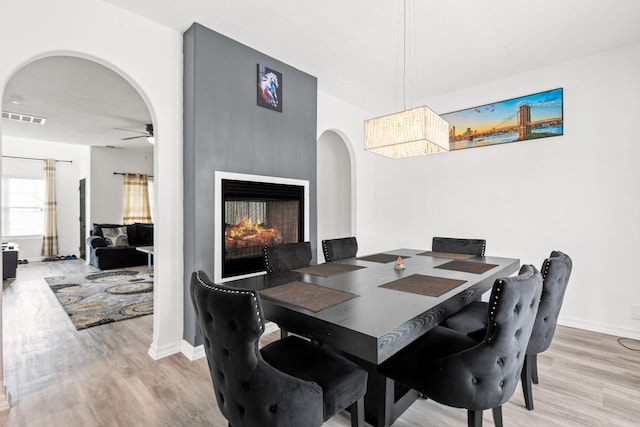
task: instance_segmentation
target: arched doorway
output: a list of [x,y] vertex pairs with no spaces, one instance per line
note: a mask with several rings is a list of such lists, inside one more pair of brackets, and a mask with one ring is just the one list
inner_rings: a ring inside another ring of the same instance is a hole
[[[152,124],[150,112],[135,88],[113,70],[92,60],[69,55],[51,55],[29,62],[14,73],[5,86],[3,100],[3,166],[37,175],[41,172],[38,162],[28,162],[43,156],[54,157],[56,153],[46,148],[49,143],[61,144],[56,147],[62,154],[68,146],[75,161],[56,159],[59,165],[66,164],[59,172],[65,172],[66,181],[56,185],[65,189],[60,195],[63,199],[58,201],[59,245],[60,255],[82,255],[86,244],[80,237],[88,234],[92,223],[121,223],[121,179],[106,171],[111,168],[115,171],[153,174],[154,162],[154,147],[146,141],[145,127]],[[41,241],[31,236],[26,238],[18,237],[23,258],[38,258]],[[70,201],[71,191],[82,178],[86,180],[86,205],[78,208],[76,200]],[[86,208],[86,227],[68,225],[82,214],[82,208]],[[75,183],[70,180],[74,174]]]
[[318,243],[325,239],[344,237],[353,235],[354,231],[352,227],[352,170],[350,154],[346,144],[342,137],[334,131],[328,130],[323,133],[318,140],[317,149],[317,181],[318,217]]
[[[17,122],[15,128],[10,118],[6,118],[0,131],[2,135],[2,154],[15,154],[16,148],[26,141],[28,153],[19,161],[27,161],[41,157],[59,157],[65,161],[67,156],[57,156],[52,152],[38,156],[37,148],[49,143],[73,145],[76,149],[65,150],[65,154],[74,151],[91,150],[88,146],[113,153],[110,157],[115,160],[119,155],[129,160],[147,158],[153,174],[155,148],[144,140],[131,143],[121,140],[133,135],[127,132],[117,131],[115,127],[135,129],[141,124],[153,123],[153,116],[139,92],[113,69],[93,60],[74,56],[50,54],[42,56],[23,65],[12,74],[2,89],[3,97],[3,112],[7,110],[25,117],[31,116],[48,119],[50,127],[37,123]],[[80,232],[77,222],[79,205],[66,212],[75,224],[71,227],[63,227],[73,235],[60,254],[77,253]],[[76,178],[90,174],[91,159],[89,154],[85,164],[81,164],[83,156],[72,156],[80,171]],[[62,190],[70,193],[77,204],[77,178],[71,187],[66,187]],[[11,139],[12,151],[6,149],[5,144]],[[73,89],[65,91],[65,78]],[[87,223],[89,229],[94,218],[88,216]],[[121,165],[127,162],[114,160],[114,165]],[[69,116],[72,120],[73,126],[68,125]],[[26,251],[29,245],[21,246]],[[111,174],[120,169],[112,169]]]

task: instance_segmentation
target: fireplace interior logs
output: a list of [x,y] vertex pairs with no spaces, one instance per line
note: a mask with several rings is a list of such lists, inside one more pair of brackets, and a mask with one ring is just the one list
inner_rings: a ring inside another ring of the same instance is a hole
[[223,277],[229,277],[263,270],[262,251],[263,246],[268,246],[303,241],[303,207],[304,189],[297,186],[245,181],[222,180],[223,197],[224,236]]

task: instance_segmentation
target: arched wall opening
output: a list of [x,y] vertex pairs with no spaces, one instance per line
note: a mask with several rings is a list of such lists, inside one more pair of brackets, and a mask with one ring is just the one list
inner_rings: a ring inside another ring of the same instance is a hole
[[[139,93],[150,111],[156,137],[154,149],[154,185],[160,189],[154,196],[158,213],[154,233],[154,271],[155,275],[153,333],[148,355],[155,360],[184,351],[184,307],[191,302],[185,299],[184,260],[184,244],[183,211],[180,207],[184,192],[183,159],[183,33],[122,9],[108,2],[96,1],[59,0],[55,2],[37,1],[38,14],[33,13],[34,2],[14,2],[7,6],[7,17],[0,28],[0,32],[5,40],[11,40],[20,33],[20,43],[6,43],[2,45],[2,60],[0,64],[0,93],[4,89],[11,76],[24,65],[38,58],[55,54],[74,55],[95,61],[113,70],[128,81]],[[24,31],[24,22],[39,31]]]
[[[352,157],[347,143],[337,131],[327,130],[320,135],[317,146],[317,188],[318,210],[318,244],[321,245],[321,240],[351,236],[355,235],[354,220],[355,213],[353,180],[354,174]],[[321,246],[317,253],[322,253]]]
[[[106,61],[91,55],[79,52],[61,51],[50,51],[35,56],[24,61],[18,65],[12,68],[10,72],[0,77],[0,95],[4,98],[7,86],[13,77],[26,67],[33,63],[42,59],[61,56],[74,57],[93,62],[101,66],[123,79],[139,94],[142,99],[150,117],[150,122],[154,124],[156,141],[161,140],[160,130],[161,126],[156,126],[156,115],[152,104],[148,96],[134,80],[126,73],[118,67]],[[161,318],[161,313],[162,307],[157,304],[157,299],[154,297],[153,336],[148,337],[151,342],[156,336],[156,321]],[[4,142],[6,135],[4,135],[2,124],[0,122],[0,155],[4,153]],[[158,144],[153,147],[153,170],[157,170],[157,156]],[[158,195],[160,192],[156,185],[156,190],[154,193],[154,205],[158,207]],[[5,327],[2,323],[1,311],[0,314],[0,343],[2,340],[2,329]],[[0,374],[0,383],[3,387],[0,394],[4,393],[4,378]],[[87,208],[87,225],[89,229],[91,224],[89,211]],[[4,364],[2,352],[0,347],[0,370]],[[4,409],[1,401],[0,403],[0,409]],[[0,165],[0,175],[3,169]],[[1,217],[2,208],[0,209],[0,221]],[[2,203],[0,196],[0,208]]]

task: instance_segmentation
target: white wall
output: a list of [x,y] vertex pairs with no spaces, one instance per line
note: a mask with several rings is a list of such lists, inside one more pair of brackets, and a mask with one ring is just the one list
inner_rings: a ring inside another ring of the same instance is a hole
[[373,253],[377,248],[377,237],[374,217],[376,198],[374,178],[374,155],[363,151],[363,122],[366,118],[370,118],[371,114],[322,91],[322,82],[319,80],[318,107],[318,139],[327,131],[333,131],[342,138],[350,155],[351,163],[351,210],[352,216],[351,229],[353,234],[357,237],[359,249],[358,253],[363,255]]
[[153,176],[153,155],[135,151],[112,148],[91,147],[91,174],[89,186],[91,198],[87,224],[90,229],[92,223],[108,223],[123,224],[123,175],[114,175],[114,172],[142,173]]
[[[352,193],[351,188],[351,166],[350,155],[345,143],[339,135],[332,131],[326,131],[319,137],[317,145],[317,185],[318,213],[317,217],[318,241],[318,254],[322,254],[321,241],[327,239],[346,237],[352,235],[351,228],[352,223],[351,208]],[[323,256],[318,255],[320,263]]]
[[0,43],[0,91],[4,90],[7,82],[18,69],[35,59],[56,54],[73,55],[93,60],[114,70],[137,89],[150,110],[154,125],[156,145],[154,149],[155,203],[158,213],[155,223],[155,254],[154,330],[149,353],[154,359],[181,351],[182,340],[183,308],[182,212],[182,122],[182,34],[98,0],[24,0],[3,4],[0,16],[0,39],[20,43]]
[[[88,147],[45,141],[21,138],[5,137],[2,140],[2,155],[7,156],[38,158],[53,158],[57,160],[68,160],[72,162],[56,162],[57,229],[59,238],[58,243],[60,255],[74,255],[79,256],[79,195],[78,188],[80,179],[87,177],[85,173],[88,162]],[[2,177],[37,178],[44,178],[44,161],[16,159],[2,157]],[[42,259],[41,255],[42,236],[17,238],[3,236],[3,241],[11,240],[19,244],[19,258],[33,261]]]
[[378,247],[385,248],[405,245],[428,249],[433,235],[487,238],[487,254],[518,257],[523,262],[539,266],[551,250],[562,250],[572,257],[574,266],[559,323],[612,334],[640,338],[640,321],[631,319],[630,304],[640,304],[640,288],[633,269],[638,255],[637,244],[640,239],[639,167],[640,145],[635,129],[640,110],[640,44],[534,71],[463,90],[430,100],[426,103],[437,112],[444,113],[560,87],[564,88],[564,136],[451,152],[425,157],[394,161],[376,157],[375,232],[379,234]]

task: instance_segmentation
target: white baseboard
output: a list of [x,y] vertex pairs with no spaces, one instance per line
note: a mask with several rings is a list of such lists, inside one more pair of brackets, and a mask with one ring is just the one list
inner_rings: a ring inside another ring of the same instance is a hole
[[29,257],[27,258],[18,258],[21,259],[25,259],[31,263],[32,262],[40,262],[44,261],[45,257]]
[[206,357],[203,345],[194,346],[187,342],[188,341],[182,340],[182,347],[181,351],[183,355],[189,359],[190,361],[194,361]]
[[265,335],[279,330],[279,329],[278,325],[270,321],[265,323],[265,330],[263,334],[265,334]]
[[149,356],[154,360],[158,360],[162,358],[170,356],[174,354],[180,353],[182,350],[182,345],[180,341],[162,346],[157,346],[153,341],[148,351]]
[[[640,340],[640,328],[633,328],[617,327],[606,324],[591,322],[576,318],[561,316],[558,320],[559,325],[581,329],[615,336]],[[156,360],[176,354],[181,353],[191,361],[194,361],[205,357],[205,354],[203,345],[194,346],[184,340],[160,347],[156,347],[153,343],[147,352],[152,359]],[[264,334],[268,334],[279,330],[279,327],[274,322],[266,322]],[[2,409],[2,405],[0,401],[0,412]]]
[[[194,361],[206,357],[203,345],[194,346],[187,342],[188,341],[182,340],[181,350],[182,354],[186,357],[191,361]],[[266,334],[280,330],[275,323],[270,322],[265,322],[265,330],[263,334]]]
[[581,329],[619,337],[635,339],[640,340],[640,328],[634,328],[618,327],[607,324],[586,321],[582,319],[560,316],[558,320],[559,325]]

